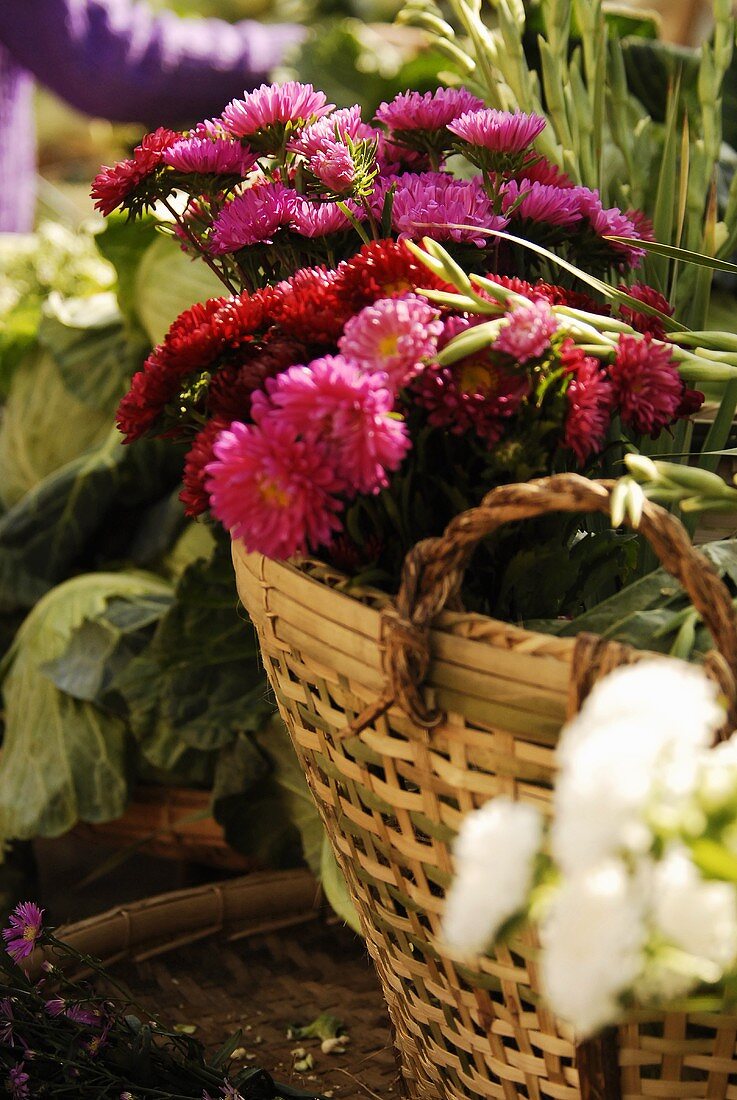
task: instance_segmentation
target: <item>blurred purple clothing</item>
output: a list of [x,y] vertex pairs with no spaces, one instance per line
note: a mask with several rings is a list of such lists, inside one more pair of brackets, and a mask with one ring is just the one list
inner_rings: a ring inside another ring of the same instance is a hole
[[219,20],[181,19],[169,13],[154,15],[145,5],[127,0],[0,0],[0,231],[27,231],[32,224],[35,195],[35,140],[32,103],[33,77],[80,111],[115,121],[140,122],[151,127],[183,125],[219,113],[229,100],[266,79],[271,69],[281,62],[286,49],[304,36],[302,28],[289,25],[264,25],[246,21],[232,26]]

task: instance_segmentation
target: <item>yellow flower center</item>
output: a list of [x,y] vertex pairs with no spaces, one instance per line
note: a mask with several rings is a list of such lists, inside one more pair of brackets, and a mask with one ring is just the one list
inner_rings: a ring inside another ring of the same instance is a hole
[[386,297],[391,297],[395,295],[409,291],[414,289],[407,279],[394,282],[387,283],[382,285],[381,289]]
[[498,389],[499,376],[496,368],[486,356],[470,356],[459,364],[459,369],[457,381],[461,391],[468,394],[479,393],[490,395]]
[[378,344],[378,349],[379,355],[383,358],[389,358],[397,354],[398,348],[398,338],[396,334],[392,334],[383,337]]
[[258,482],[258,488],[262,498],[265,503],[281,508],[285,508],[289,506],[290,502],[290,498],[287,492],[277,483],[273,480],[266,477],[261,477]]
[[22,939],[33,942],[37,938],[38,930],[36,926],[31,925],[27,925],[23,930]]

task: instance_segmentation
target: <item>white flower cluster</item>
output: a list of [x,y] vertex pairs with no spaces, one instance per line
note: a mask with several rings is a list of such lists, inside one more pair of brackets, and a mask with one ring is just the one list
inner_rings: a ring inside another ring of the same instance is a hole
[[457,874],[447,898],[443,931],[444,943],[456,953],[477,953],[490,947],[510,918],[534,914],[539,921],[541,979],[550,1006],[584,1037],[618,1020],[627,1001],[662,1004],[686,996],[701,983],[717,983],[737,965],[737,735],[714,750],[710,746],[725,717],[714,686],[698,668],[660,658],[619,669],[596,687],[575,719],[563,730],[559,750],[560,773],[554,795],[552,823],[546,832],[538,810],[498,797],[464,820],[454,851]]

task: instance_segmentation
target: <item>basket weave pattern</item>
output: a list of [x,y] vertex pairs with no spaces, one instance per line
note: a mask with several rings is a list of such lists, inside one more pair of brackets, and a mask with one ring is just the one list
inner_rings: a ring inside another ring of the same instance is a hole
[[[462,817],[499,793],[549,808],[557,733],[597,676],[639,654],[590,638],[569,640],[533,633],[477,615],[438,611],[453,597],[475,542],[501,522],[554,509],[607,511],[609,488],[564,475],[528,486],[494,491],[505,515],[478,510],[459,518],[461,530],[420,545],[406,566],[402,590],[394,606],[375,594],[359,600],[338,590],[336,578],[248,554],[236,543],[233,549],[239,594],[257,629],[267,673],[355,903],[384,990],[411,1100],[542,1100],[634,1100],[640,1098],[737,1100],[737,1017],[642,1014],[617,1030],[618,1070],[601,1073],[571,1030],[540,1003],[535,941],[528,932],[490,957],[454,961],[437,949],[443,897],[451,876],[450,844]],[[714,660],[714,668],[729,691],[737,638],[728,595],[705,560],[651,506],[642,526],[666,566],[684,583],[718,639],[726,661]]]

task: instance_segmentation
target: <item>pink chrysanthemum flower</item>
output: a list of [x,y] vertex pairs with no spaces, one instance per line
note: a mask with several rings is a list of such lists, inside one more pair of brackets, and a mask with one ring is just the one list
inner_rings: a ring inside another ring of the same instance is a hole
[[463,114],[483,108],[483,102],[464,88],[440,88],[434,91],[423,94],[410,91],[398,94],[391,102],[382,102],[376,113],[376,120],[393,132],[442,129]]
[[383,371],[388,377],[390,387],[394,393],[422,368],[424,361],[436,353],[443,326],[438,310],[417,296],[408,295],[400,298],[382,299],[368,306],[348,321],[338,345],[340,352],[367,371]]
[[576,186],[569,176],[545,157],[531,153],[523,161],[517,178],[561,188],[572,189]]
[[[578,186],[574,191],[578,197],[579,207],[584,217],[589,223],[594,233],[600,237],[611,235],[640,239],[640,235],[634,221],[617,207],[603,208],[598,191]],[[609,241],[607,244],[616,252],[620,253],[628,266],[635,267],[640,263],[645,254],[644,250],[635,246]]]
[[[644,334],[648,332],[657,339],[665,339],[666,329],[661,319],[656,316],[623,304],[619,310],[621,317],[636,330]],[[674,311],[668,300],[659,292],[647,284],[636,283],[631,286],[621,283],[619,289],[646,305],[654,308],[667,316],[672,316]]]
[[650,334],[638,337],[622,334],[619,338],[614,362],[608,369],[614,388],[615,399],[620,409],[622,420],[638,434],[656,435],[675,418],[683,395],[683,384],[668,346],[654,341]]
[[448,125],[448,129],[468,145],[478,147],[494,153],[513,155],[524,152],[546,126],[546,120],[539,116],[518,111],[506,112],[494,109],[471,110],[463,114]]
[[332,468],[341,472],[352,495],[358,492],[374,493],[388,483],[386,472],[399,466],[410,445],[404,422],[391,416],[395,398],[384,373],[367,373],[357,364],[340,355],[329,355],[315,360],[307,366],[294,366],[266,383],[268,395],[257,393],[253,395],[251,411],[254,421],[270,431],[270,424],[288,425],[293,435],[327,448]]
[[566,393],[567,411],[564,436],[564,445],[572,450],[580,466],[592,455],[600,452],[610,425],[614,400],[613,387],[597,359],[586,355],[569,337],[561,345],[560,356],[561,362],[570,378]]
[[550,338],[557,330],[558,324],[548,302],[544,300],[537,300],[527,305],[519,306],[505,314],[506,323],[502,328],[493,346],[496,350],[509,355],[521,364],[541,356],[550,346]]
[[222,116],[223,127],[236,138],[253,138],[272,127],[290,124],[303,127],[335,109],[333,104],[329,104],[323,91],[316,91],[311,84],[303,84],[293,80],[280,84],[262,85],[240,99],[233,100],[224,110]]
[[[295,194],[290,201],[290,228],[307,238],[315,238],[350,229],[352,224],[335,202],[316,202]],[[365,217],[365,212],[349,199],[345,204],[359,221]]]
[[353,158],[347,146],[339,142],[331,142],[311,157],[308,166],[311,173],[328,189],[338,195],[352,192],[356,177],[356,170]]
[[574,190],[524,179],[519,181],[513,179],[505,185],[502,200],[504,213],[523,220],[555,226],[568,226],[581,219],[582,215],[577,196]]
[[242,539],[250,552],[259,552],[276,559],[284,559],[326,545],[341,527],[338,515],[344,506],[339,496],[346,488],[345,480],[332,464],[327,449],[318,442],[297,438],[292,425],[275,419],[263,427],[235,422],[220,437],[214,446],[215,460],[207,466],[207,484],[212,512],[235,537]]
[[163,162],[176,170],[186,173],[246,176],[257,162],[257,155],[237,142],[226,138],[213,138],[198,136],[191,136],[176,142],[163,152]]
[[[481,231],[486,229],[501,230],[507,226],[509,220],[493,212],[492,205],[479,179],[467,181],[457,179],[448,174],[430,172],[417,175],[407,173],[393,180],[384,181],[384,188],[396,183],[392,212],[392,224],[400,239],[420,239],[426,235],[438,240],[466,241],[483,248],[493,238]],[[381,196],[381,189],[377,189],[377,201]]]
[[359,105],[338,110],[321,118],[316,122],[306,128],[287,145],[290,151],[301,154],[308,159],[332,146],[335,142],[344,141],[348,137],[353,141],[376,138],[378,132],[361,120],[361,109]]
[[274,233],[290,224],[291,218],[290,198],[293,193],[281,183],[273,183],[252,187],[230,201],[214,221],[209,249],[216,254],[231,253],[249,245],[273,243]]
[[9,917],[9,926],[3,930],[2,934],[6,944],[6,951],[17,964],[32,953],[42,931],[42,920],[44,910],[32,902],[24,902],[18,904]]

